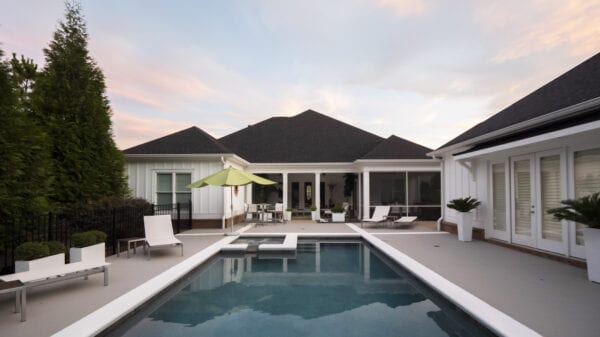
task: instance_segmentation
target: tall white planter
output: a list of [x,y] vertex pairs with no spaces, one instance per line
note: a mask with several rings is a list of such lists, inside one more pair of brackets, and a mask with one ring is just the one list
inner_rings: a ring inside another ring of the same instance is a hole
[[467,242],[472,240],[473,215],[473,213],[469,212],[460,212],[460,220],[457,227],[458,239],[461,241],[467,241]]
[[585,249],[587,265],[588,275],[588,279],[593,282],[600,283],[600,229],[594,228],[584,228],[583,231],[584,235]]
[[84,262],[88,263],[105,263],[105,243],[100,243],[91,246],[80,248],[70,248],[70,263],[86,261]]
[[53,269],[51,268],[62,266],[65,264],[65,253],[61,253],[41,258],[28,261],[15,261],[15,273],[23,272],[28,271],[39,271]]
[[345,220],[345,213],[341,212],[343,213],[332,213],[332,222],[344,222]]
[[319,212],[317,211],[311,211],[311,219],[314,221],[318,221],[320,218]]
[[292,217],[292,212],[290,211],[284,211],[284,220],[287,221],[291,221]]

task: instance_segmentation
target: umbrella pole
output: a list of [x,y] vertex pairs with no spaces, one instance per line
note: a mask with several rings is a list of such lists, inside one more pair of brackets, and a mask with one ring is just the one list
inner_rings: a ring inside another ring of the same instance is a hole
[[232,221],[231,230],[232,234],[234,232],[233,228],[234,226],[234,222],[233,205],[233,186],[230,186],[230,194],[231,198],[230,203],[231,217]]

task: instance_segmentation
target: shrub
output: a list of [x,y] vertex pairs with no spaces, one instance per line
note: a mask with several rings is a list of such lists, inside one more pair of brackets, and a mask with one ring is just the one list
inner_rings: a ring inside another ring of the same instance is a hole
[[96,236],[92,233],[88,232],[79,232],[81,233],[77,233],[73,234],[71,238],[72,246],[77,248],[81,248],[89,246],[94,245],[96,240]]
[[41,242],[48,247],[49,251],[49,255],[54,255],[58,254],[65,253],[66,248],[65,248],[64,244],[58,241],[48,241],[46,242]]
[[317,210],[317,207],[315,205],[311,205],[310,208],[311,211],[313,212]]
[[95,236],[95,244],[105,242],[107,238],[107,234],[101,231],[97,230],[93,230],[88,232],[91,233]]
[[469,212],[474,209],[478,207],[481,203],[481,202],[474,198],[468,197],[466,198],[461,198],[450,200],[450,201],[447,205],[448,208],[454,209],[460,212]]
[[73,247],[80,248],[91,246],[99,243],[106,242],[107,234],[101,231],[95,230],[90,231],[77,233],[72,235],[71,240]]
[[42,243],[38,242],[26,242],[16,247],[15,252],[15,260],[29,261],[40,258],[45,257],[50,255],[48,246]]
[[568,220],[587,225],[592,228],[600,228],[600,191],[591,195],[583,197],[578,199],[572,200],[571,199],[562,201],[563,207],[555,208],[548,210],[547,212],[559,220]]
[[335,213],[344,213],[344,207],[340,204],[334,204],[336,205],[332,208],[332,212]]
[[290,207],[286,208],[286,212],[291,212],[292,210],[292,208],[288,208]]

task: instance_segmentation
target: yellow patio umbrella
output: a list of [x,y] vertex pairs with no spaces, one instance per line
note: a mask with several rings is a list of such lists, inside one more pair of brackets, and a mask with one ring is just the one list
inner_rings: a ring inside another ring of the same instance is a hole
[[272,181],[242,170],[236,169],[232,167],[228,167],[215,173],[190,184],[186,187],[191,188],[198,188],[211,185],[212,186],[229,186],[231,194],[231,205],[230,205],[232,220],[231,230],[233,231],[233,186],[242,186],[254,183],[265,185],[269,185],[276,184],[276,182]]

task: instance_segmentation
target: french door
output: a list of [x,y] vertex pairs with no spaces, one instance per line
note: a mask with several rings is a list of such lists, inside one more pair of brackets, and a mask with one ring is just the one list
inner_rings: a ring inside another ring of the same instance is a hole
[[511,232],[512,242],[567,255],[568,243],[567,225],[565,221],[559,221],[547,212],[550,208],[560,207],[560,201],[566,199],[566,159],[563,150],[553,150],[511,158],[511,179],[512,225]]

